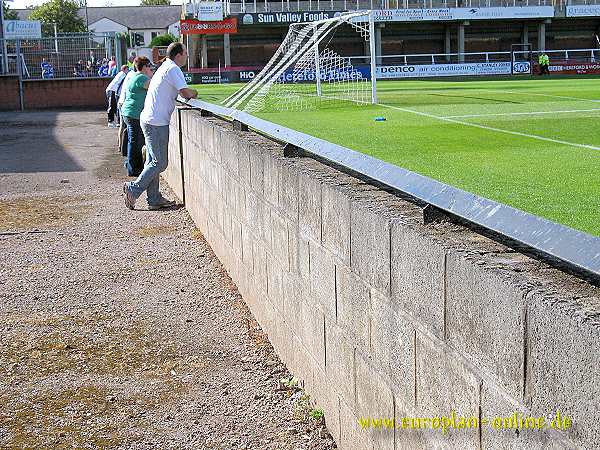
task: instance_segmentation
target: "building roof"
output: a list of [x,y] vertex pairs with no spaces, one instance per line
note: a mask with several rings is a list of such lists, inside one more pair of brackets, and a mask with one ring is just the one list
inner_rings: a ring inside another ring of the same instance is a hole
[[[169,6],[124,6],[102,7],[87,7],[88,19],[88,23],[92,24],[104,18],[109,19],[126,27],[133,30],[148,29],[158,29],[167,28],[172,24],[180,20],[182,8],[181,5],[173,5]],[[21,20],[26,20],[31,12],[31,9],[19,10],[15,10]],[[79,9],[79,14],[85,21],[85,8]]]

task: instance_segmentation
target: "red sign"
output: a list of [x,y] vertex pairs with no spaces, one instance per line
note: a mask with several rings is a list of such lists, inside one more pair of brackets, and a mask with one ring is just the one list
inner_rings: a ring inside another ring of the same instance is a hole
[[191,20],[180,20],[180,28],[181,34],[187,35],[190,34],[226,34],[237,33],[237,19],[234,17],[218,21],[200,21],[191,19]]
[[[600,74],[600,62],[582,62],[561,60],[563,61],[551,62],[549,68],[549,72],[552,74],[575,74],[579,75],[592,74]],[[539,73],[539,67],[536,63],[534,70],[535,74]]]

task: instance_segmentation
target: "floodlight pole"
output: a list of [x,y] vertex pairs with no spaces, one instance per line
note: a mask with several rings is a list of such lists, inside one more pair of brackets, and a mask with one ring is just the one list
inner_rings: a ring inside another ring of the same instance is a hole
[[369,38],[370,60],[371,84],[371,104],[377,104],[376,76],[376,42],[374,17],[373,10],[369,10]]
[[320,66],[319,47],[319,43],[317,33],[317,29],[318,29],[317,25],[314,25],[314,36],[313,34],[314,45],[315,70],[315,72],[317,95],[319,98],[322,94],[321,87]]
[[6,40],[4,34],[4,0],[0,0],[0,39],[2,43],[2,73],[4,74],[8,73],[8,64],[7,49]]

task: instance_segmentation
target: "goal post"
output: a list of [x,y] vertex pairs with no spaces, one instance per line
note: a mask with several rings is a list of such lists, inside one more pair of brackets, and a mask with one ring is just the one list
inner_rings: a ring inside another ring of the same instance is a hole
[[[291,24],[285,37],[273,56],[255,78],[224,101],[225,106],[250,112],[313,109],[342,102],[352,102],[360,104],[372,104],[377,103],[375,37],[373,15],[369,10],[352,13],[345,13],[333,18],[317,21]],[[364,51],[357,55],[348,54],[349,46],[343,44],[354,32],[368,44],[370,64],[366,65]],[[339,49],[346,49],[345,53]]]

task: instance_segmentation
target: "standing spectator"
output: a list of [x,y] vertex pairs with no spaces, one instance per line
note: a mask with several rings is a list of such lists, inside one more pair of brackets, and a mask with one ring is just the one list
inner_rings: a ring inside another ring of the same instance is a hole
[[96,57],[93,51],[91,50],[90,49],[89,55],[88,62],[87,60],[87,65],[89,69],[90,74],[95,73],[96,73],[98,62]]
[[46,58],[43,58],[41,65],[41,73],[42,79],[47,79],[54,78],[54,69],[52,64],[48,62]]
[[117,66],[116,59],[116,57],[115,56],[111,56],[110,60],[108,64],[109,72],[113,69],[112,68]]
[[109,73],[109,69],[108,62],[106,59],[103,59],[97,73],[99,77],[107,77]]
[[550,63],[548,55],[547,55],[545,51],[543,54],[544,66],[544,73],[547,73],[545,74],[550,75],[549,68]]
[[117,75],[119,67],[115,64],[112,68],[109,69],[109,76],[111,77],[115,77]]
[[[153,69],[149,58],[143,57],[137,57],[134,61],[134,67],[136,72],[130,71],[125,79],[127,84],[123,89],[123,93],[119,98],[126,97],[121,108],[121,113],[123,121],[126,125],[128,138],[126,167],[129,176],[139,176],[142,171],[143,167],[142,147],[144,144],[144,136],[140,124],[140,115],[143,109],[147,92],[153,73]],[[127,78],[131,79],[127,83]]]
[[137,55],[136,56],[136,52],[131,52],[130,56],[129,56],[127,64],[130,69],[132,69],[134,66],[134,61]]
[[[118,147],[120,152],[122,156],[127,156],[128,152],[128,129],[126,125],[121,121],[119,130]],[[137,73],[134,65],[132,70],[129,70],[125,79],[118,99],[117,106],[117,110],[121,111],[123,103],[126,99],[127,95],[127,91],[128,85],[132,77]]]
[[146,191],[149,210],[156,210],[175,205],[173,201],[168,200],[161,195],[159,188],[160,173],[164,171],[168,165],[169,122],[175,106],[175,102],[178,94],[188,99],[197,97],[197,91],[188,87],[180,67],[186,64],[188,54],[185,46],[179,42],[173,42],[167,49],[167,57],[151,79],[143,110],[140,116],[140,123],[145,138],[147,153],[144,169],[136,181],[123,184],[123,191],[125,195],[125,204],[127,208],[134,209],[136,200]]
[[123,82],[128,71],[128,67],[125,65],[123,65],[120,72],[115,76],[106,89],[106,93],[108,102],[108,107],[107,111],[108,117],[108,126],[112,128],[116,127],[115,121],[115,117],[117,108],[117,104],[118,96],[120,92]]
[[73,74],[75,77],[85,77],[85,66],[83,62],[83,60],[79,60],[75,65],[74,67]]

